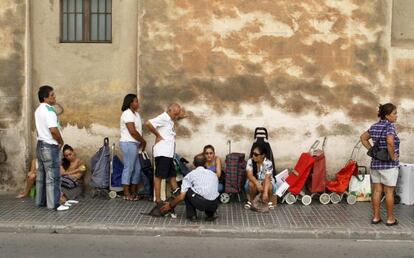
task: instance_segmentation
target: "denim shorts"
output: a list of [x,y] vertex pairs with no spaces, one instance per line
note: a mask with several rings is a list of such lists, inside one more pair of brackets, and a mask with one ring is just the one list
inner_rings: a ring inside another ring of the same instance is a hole
[[[273,181],[271,181],[272,187],[272,192],[275,193],[276,193],[277,187],[276,188],[276,183]],[[249,180],[247,179],[245,184],[244,187],[245,192],[248,192],[249,188]],[[263,181],[261,182],[262,181],[258,181],[263,184]]]

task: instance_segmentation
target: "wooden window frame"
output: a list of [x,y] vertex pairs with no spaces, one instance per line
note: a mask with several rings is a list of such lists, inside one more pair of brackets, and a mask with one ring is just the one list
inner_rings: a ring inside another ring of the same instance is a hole
[[[105,5],[105,12],[97,13],[93,14],[104,14],[105,16],[109,15],[111,16],[110,33],[110,40],[91,40],[91,27],[92,23],[91,18],[92,18],[91,5],[91,0],[83,0],[83,24],[82,28],[83,28],[82,40],[74,40],[72,41],[63,39],[63,16],[64,18],[63,8],[64,4],[62,2],[66,0],[60,0],[60,37],[60,43],[112,43],[112,26],[113,22],[112,9],[113,7],[111,2],[111,9],[109,13]],[[106,27],[105,29],[105,39],[106,37]],[[76,11],[76,5],[75,7],[75,13]],[[99,25],[99,18],[98,23]],[[76,39],[76,32],[75,37]],[[105,3],[106,5],[106,0]],[[75,21],[76,23],[76,18]]]

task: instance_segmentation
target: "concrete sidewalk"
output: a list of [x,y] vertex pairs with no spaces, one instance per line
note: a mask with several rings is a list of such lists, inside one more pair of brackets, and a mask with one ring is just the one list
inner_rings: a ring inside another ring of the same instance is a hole
[[414,206],[396,205],[396,215],[399,220],[399,225],[392,227],[388,227],[383,224],[377,225],[370,225],[371,209],[370,203],[358,203],[354,205],[349,205],[345,203],[324,205],[319,204],[316,200],[309,206],[298,204],[291,205],[279,204],[271,213],[258,213],[243,209],[243,205],[236,202],[228,204],[220,205],[217,220],[213,222],[207,222],[202,219],[197,222],[191,222],[185,219],[184,206],[180,205],[176,208],[177,218],[166,217],[162,218],[156,218],[141,214],[141,212],[148,212],[154,204],[147,201],[129,202],[119,198],[111,200],[93,199],[88,198],[82,199],[68,211],[63,212],[49,211],[44,208],[35,207],[34,200],[29,198],[21,200],[15,199],[15,195],[11,193],[0,193],[0,232],[82,233],[91,234],[150,235],[148,236],[165,235],[240,237],[259,238],[278,238],[375,239],[414,240]]

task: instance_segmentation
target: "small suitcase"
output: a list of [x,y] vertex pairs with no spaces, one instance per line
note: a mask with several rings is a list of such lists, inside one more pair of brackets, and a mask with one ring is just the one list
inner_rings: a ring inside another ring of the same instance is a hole
[[225,165],[226,163],[225,178],[225,193],[238,193],[242,192],[242,191],[246,176],[245,168],[246,168],[245,153],[231,153],[226,156]]

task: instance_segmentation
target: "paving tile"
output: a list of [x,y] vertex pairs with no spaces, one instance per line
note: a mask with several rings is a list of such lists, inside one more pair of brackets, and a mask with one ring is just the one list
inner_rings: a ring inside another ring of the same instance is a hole
[[[177,219],[169,217],[156,218],[141,214],[147,212],[153,207],[153,203],[146,201],[131,202],[118,199],[109,200],[85,198],[80,200],[80,204],[75,204],[70,210],[63,212],[50,211],[45,208],[35,208],[34,200],[29,198],[21,200],[15,199],[14,195],[1,193],[0,198],[0,223],[15,223],[67,225],[92,225],[96,224],[128,226],[135,227],[142,225],[166,228],[170,226],[179,226],[186,227],[201,226],[214,229],[220,227],[278,229],[324,229],[328,230],[341,229],[345,230],[354,229],[372,231],[382,231],[389,227],[382,225],[370,225],[371,211],[371,203],[358,203],[354,205],[349,205],[345,203],[324,205],[314,202],[309,207],[298,203],[293,205],[279,204],[270,213],[259,213],[245,210],[242,204],[236,201],[226,204],[220,204],[218,212],[218,219],[213,222],[207,222],[202,219],[196,222],[191,222],[185,219],[185,208],[183,204],[176,207]],[[392,230],[414,231],[414,206],[396,205],[395,213],[400,223]],[[200,218],[204,218],[204,214],[199,213]],[[386,210],[382,209],[383,218]]]

